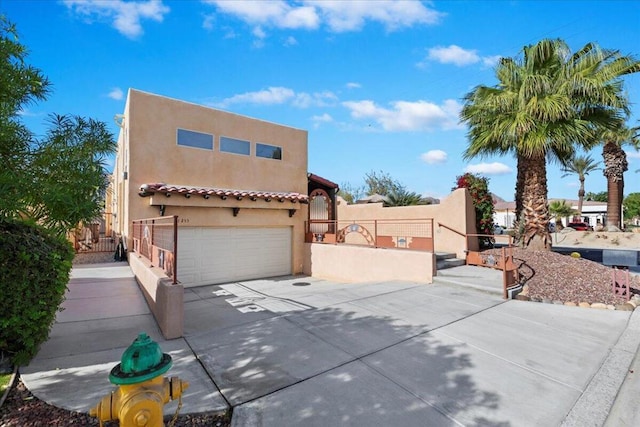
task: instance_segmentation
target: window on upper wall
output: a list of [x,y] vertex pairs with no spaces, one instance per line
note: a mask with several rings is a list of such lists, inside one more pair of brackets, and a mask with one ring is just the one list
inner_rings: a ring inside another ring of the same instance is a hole
[[213,150],[213,135],[182,129],[177,129],[177,145],[196,148],[204,149],[209,150]]
[[273,159],[282,160],[282,147],[276,146],[266,144],[256,143],[256,156],[266,158]]
[[220,136],[220,151],[230,153],[245,155],[250,155],[250,141],[241,140],[227,137]]

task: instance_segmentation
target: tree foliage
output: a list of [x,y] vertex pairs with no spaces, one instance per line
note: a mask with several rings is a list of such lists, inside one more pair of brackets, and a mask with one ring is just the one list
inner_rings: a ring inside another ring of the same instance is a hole
[[589,201],[606,202],[607,202],[607,194],[609,194],[605,191],[601,191],[603,192],[596,192],[598,193],[592,192],[587,192],[585,195],[585,200]]
[[565,200],[555,200],[550,202],[549,207],[549,211],[551,215],[555,217],[556,221],[556,225],[561,228],[562,224],[562,218],[570,217],[578,212],[572,208]]
[[8,355],[15,364],[26,364],[36,353],[40,344],[46,340],[56,312],[63,300],[74,254],[65,234],[81,221],[90,221],[97,217],[102,206],[102,193],[106,187],[104,159],[116,149],[114,139],[104,123],[79,117],[51,115],[49,130],[43,138],[36,138],[21,121],[21,112],[31,103],[44,100],[49,92],[50,83],[41,71],[27,64],[27,49],[19,43],[16,28],[0,15],[0,163],[0,293],[3,299],[0,305],[0,353]]
[[13,363],[18,365],[28,363],[37,352],[39,345],[47,339],[50,328],[54,321],[57,309],[63,301],[72,261],[74,255],[70,243],[62,237],[54,236],[43,228],[17,221],[0,218],[0,292],[3,300],[0,306],[0,352],[3,356],[8,356]]
[[[409,195],[416,195],[416,193],[409,192],[404,185],[392,177],[389,173],[382,171],[371,171],[365,174],[365,185],[358,187],[352,185],[348,183],[343,183],[340,187],[338,194],[349,203],[354,203],[366,196],[378,195],[383,196],[388,200],[391,195],[395,195],[396,201],[400,203],[406,203],[410,201]],[[406,204],[399,205],[391,204],[393,206],[402,206]]]
[[580,185],[578,192],[578,208],[576,214],[581,215],[582,213],[582,209],[585,192],[585,188],[584,188],[586,177],[590,172],[600,169],[599,162],[595,161],[591,156],[583,156],[574,154],[571,158],[564,162],[562,166],[563,177],[571,175],[577,175]]
[[[451,189],[467,188],[471,196],[475,210],[476,216],[476,228],[478,234],[490,235],[494,234],[494,206],[492,197],[488,187],[489,179],[478,175],[467,173],[456,178],[456,186]],[[482,237],[481,242],[486,243],[489,239]]]
[[366,195],[370,196],[376,194],[384,196],[388,196],[393,193],[401,193],[406,190],[405,186],[385,172],[381,171],[371,171],[365,175],[365,189]]
[[597,135],[604,129],[614,128],[628,116],[628,100],[622,86],[621,76],[640,71],[640,61],[630,56],[623,56],[619,52],[601,48],[592,42],[573,53],[564,41],[545,39],[533,45],[524,46],[522,58],[502,58],[496,68],[497,86],[479,86],[466,95],[460,118],[469,125],[469,144],[464,158],[510,154],[515,155],[518,165],[518,175],[516,185],[516,215],[525,221],[521,240],[524,246],[534,249],[550,249],[550,238],[548,230],[547,184],[546,169],[547,160],[562,161],[570,158],[578,147],[590,150],[597,142]]
[[385,205],[390,207],[407,206],[425,204],[427,204],[423,199],[420,194],[402,189],[402,190],[391,193],[387,195],[387,201]]
[[41,71],[27,64],[27,49],[19,43],[15,27],[0,16],[0,156],[3,166],[0,170],[0,218],[12,218],[41,224],[53,233],[63,235],[82,221],[91,221],[97,217],[102,206],[101,196],[106,188],[104,161],[115,149],[114,138],[103,122],[77,117],[52,115],[49,122],[50,128],[44,137],[38,139],[22,124],[20,114],[29,104],[46,99],[51,84]]
[[624,198],[624,217],[626,220],[630,220],[634,218],[640,218],[640,193],[631,193]]
[[337,194],[344,199],[347,203],[352,204],[363,197],[365,195],[365,191],[364,186],[356,187],[349,183],[347,182],[341,184],[339,190]]

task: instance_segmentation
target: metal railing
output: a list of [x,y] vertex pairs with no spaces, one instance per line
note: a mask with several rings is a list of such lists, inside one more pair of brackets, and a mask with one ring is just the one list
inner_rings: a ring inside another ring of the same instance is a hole
[[173,280],[173,284],[177,284],[177,243],[178,235],[177,216],[166,216],[161,217],[137,220],[132,221],[133,229],[133,252],[149,260],[152,266],[156,266],[162,269]]
[[311,243],[347,244],[358,245],[380,248],[391,248],[430,251],[434,250],[433,235],[433,219],[389,220],[312,220],[305,222],[305,241]]
[[484,238],[493,243],[501,243],[505,245],[500,247],[498,251],[489,252],[482,250],[475,251],[467,250],[466,261],[467,265],[472,265],[492,268],[502,271],[503,281],[503,298],[508,299],[508,289],[520,283],[520,275],[518,267],[514,260],[513,254],[514,250],[513,240],[512,236],[504,234],[500,235],[472,234],[468,234],[466,237]]
[[110,224],[111,218],[111,214],[104,214],[104,216],[92,223],[83,225],[76,228],[70,235],[70,239],[74,247],[76,253],[82,253],[115,252],[119,239],[112,230],[110,226],[107,229],[106,224]]

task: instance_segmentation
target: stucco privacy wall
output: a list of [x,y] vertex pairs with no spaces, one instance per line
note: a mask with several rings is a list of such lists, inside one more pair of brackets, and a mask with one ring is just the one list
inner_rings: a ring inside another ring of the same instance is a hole
[[132,254],[129,257],[129,264],[133,272],[153,315],[157,322],[165,339],[173,339],[182,337],[184,324],[184,290],[182,285],[178,284],[172,284],[172,280],[168,278],[160,268],[151,266],[147,260]]
[[305,248],[306,253],[304,274],[320,278],[348,282],[365,282],[399,280],[423,283],[432,283],[435,272],[435,255],[431,252],[394,249],[380,249],[349,245],[338,245],[315,243],[306,243]]
[[[200,227],[292,227],[292,271],[297,274],[303,270],[304,221],[307,216],[306,206],[298,203],[230,198],[226,200],[214,196],[207,200],[200,196],[194,196],[188,199],[181,195],[141,197],[137,194],[142,184],[162,182],[173,185],[278,192],[293,192],[307,194],[307,131],[293,128],[135,90],[130,88],[123,118],[114,176],[116,224],[123,235],[131,236],[131,220],[160,216],[160,206],[164,205],[164,215],[179,215],[179,226]],[[213,135],[213,150],[176,145],[177,128]],[[250,156],[220,152],[220,136],[249,141],[251,145]],[[282,147],[282,160],[256,157],[256,142]],[[236,217],[231,208],[241,208]]]
[[434,251],[439,252],[445,252],[456,253],[457,258],[466,258],[465,249],[477,250],[477,239],[470,237],[468,249],[464,237],[444,227],[438,225],[439,223],[464,234],[476,234],[475,219],[475,212],[472,200],[467,190],[463,188],[455,190],[438,204],[395,207],[383,207],[382,203],[356,204],[348,205],[343,199],[338,202],[338,217],[340,221],[353,220],[381,220],[430,219],[434,219]]

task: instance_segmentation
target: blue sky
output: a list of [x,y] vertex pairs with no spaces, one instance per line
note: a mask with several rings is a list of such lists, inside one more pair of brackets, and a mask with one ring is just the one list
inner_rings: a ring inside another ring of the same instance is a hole
[[[493,67],[500,56],[516,57],[524,46],[545,38],[562,38],[575,50],[590,41],[640,58],[640,1],[301,1],[211,1],[90,1],[70,0],[58,1],[0,0],[0,12],[16,24],[22,41],[30,50],[29,62],[44,71],[54,85],[48,101],[29,106],[22,117],[35,133],[44,132],[47,113],[82,115],[105,121],[117,136],[113,115],[122,113],[128,87],[307,130],[309,134],[309,171],[341,184],[361,185],[367,171],[385,171],[416,193],[442,198],[449,193],[456,176],[468,171],[489,177],[490,190],[506,200],[513,200],[516,173],[514,159],[508,156],[463,161],[461,155],[467,145],[466,128],[457,121],[462,97],[476,85],[495,85]],[[549,194],[551,198],[576,199],[578,181],[575,177],[562,178],[557,164],[548,166]],[[627,147],[630,169],[625,176],[625,193],[640,192],[640,154]],[[625,86],[632,105],[632,125],[640,125],[640,75],[626,77]],[[599,170],[587,177],[586,191],[606,191],[606,181]],[[590,154],[601,161],[599,147]]]

